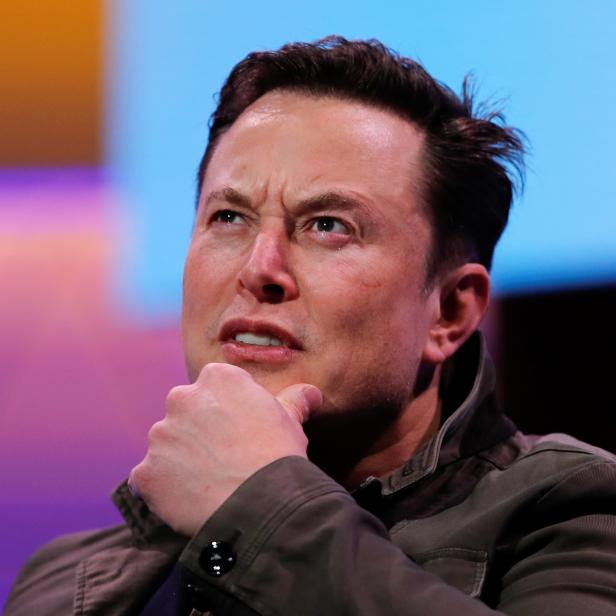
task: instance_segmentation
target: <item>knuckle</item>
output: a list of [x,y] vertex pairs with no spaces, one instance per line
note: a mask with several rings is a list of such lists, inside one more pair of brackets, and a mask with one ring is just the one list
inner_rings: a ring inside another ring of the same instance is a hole
[[167,395],[165,405],[167,413],[176,413],[182,410],[186,404],[187,400],[191,397],[194,391],[193,387],[189,385],[180,385],[172,388]]
[[149,430],[147,436],[149,445],[151,445],[157,441],[163,440],[166,435],[166,429],[164,419],[153,424]]
[[129,484],[132,490],[138,494],[146,503],[150,503],[159,491],[159,480],[160,470],[149,452],[140,463],[132,469],[129,479]]
[[244,376],[248,374],[246,371],[239,367],[231,364],[214,362],[205,365],[201,371],[197,380],[201,382],[207,382],[213,379],[226,378],[231,378],[242,375]]
[[197,380],[200,381],[205,381],[219,373],[220,367],[224,364],[216,363],[207,363],[202,369]]

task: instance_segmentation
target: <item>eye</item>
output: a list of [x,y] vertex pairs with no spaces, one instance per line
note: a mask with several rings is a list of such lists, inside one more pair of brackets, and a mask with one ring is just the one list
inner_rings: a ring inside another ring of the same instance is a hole
[[313,220],[310,225],[310,228],[318,233],[328,233],[348,235],[350,234],[350,230],[347,225],[336,218],[328,216],[322,216]]
[[214,213],[211,218],[211,222],[217,222],[225,224],[240,224],[244,221],[244,217],[240,214],[232,210],[224,209],[225,210],[220,210]]

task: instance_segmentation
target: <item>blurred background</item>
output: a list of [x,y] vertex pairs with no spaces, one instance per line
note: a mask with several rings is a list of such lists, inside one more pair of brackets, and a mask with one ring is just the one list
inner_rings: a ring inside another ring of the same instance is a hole
[[524,129],[531,145],[525,194],[517,203],[494,264],[495,300],[484,326],[500,375],[500,398],[521,427],[529,432],[563,431],[615,451],[612,375],[616,300],[616,132],[612,109],[616,94],[616,3],[607,0],[498,3],[488,0],[430,2],[421,0],[381,3],[337,0],[236,2],[137,0],[25,0],[0,6],[0,546],[0,605],[22,561],[39,545],[60,533],[120,522],[107,496],[144,454],[146,429],[162,415],[165,395],[173,385],[186,383],[178,332],[182,263],[191,230],[197,164],[204,147],[214,98],[230,68],[248,52],[335,33],[351,38],[378,37],[390,46],[421,61],[431,73],[458,91],[465,73],[473,71],[481,97],[502,102],[509,122]]

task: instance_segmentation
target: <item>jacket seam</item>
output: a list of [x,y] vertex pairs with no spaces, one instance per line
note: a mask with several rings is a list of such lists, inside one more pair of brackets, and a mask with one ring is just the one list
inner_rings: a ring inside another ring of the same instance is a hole
[[552,452],[575,454],[593,458],[593,462],[600,463],[613,464],[616,462],[607,458],[600,458],[596,453],[579,448],[566,447],[566,448],[553,446],[549,447],[543,447],[536,449],[534,449],[520,456],[519,460],[531,457],[545,453],[554,453]]
[[86,587],[87,565],[87,560],[84,560],[79,563],[76,574],[77,580],[77,585],[74,603],[74,613],[78,616],[83,616],[84,614],[85,597]]
[[272,534],[276,528],[280,526],[283,522],[291,516],[303,505],[307,502],[320,497],[336,493],[348,496],[348,493],[341,488],[326,486],[319,486],[303,492],[290,501],[286,502],[270,516],[256,532],[253,538],[247,545],[242,558],[242,564],[246,569],[256,557],[262,546]]
[[536,505],[538,506],[554,492],[558,490],[561,486],[571,480],[573,476],[581,472],[585,472],[589,469],[599,466],[614,467],[616,468],[616,463],[608,460],[601,460],[593,459],[592,461],[588,461],[578,467],[573,468],[568,474],[549,489],[537,500]]

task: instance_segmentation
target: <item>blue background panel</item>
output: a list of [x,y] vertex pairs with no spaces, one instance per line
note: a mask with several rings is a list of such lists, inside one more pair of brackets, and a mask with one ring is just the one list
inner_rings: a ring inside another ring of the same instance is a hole
[[510,226],[497,250],[494,267],[494,287],[498,294],[614,281],[616,277],[616,214],[613,203],[616,192],[614,144],[616,132],[611,116],[616,93],[616,3],[606,0],[574,1],[462,2],[395,1],[386,3],[326,1],[296,2],[273,0],[227,3],[187,0],[180,3],[109,0],[107,27],[107,163],[126,206],[134,243],[120,270],[120,297],[142,318],[175,317],[179,309],[182,264],[190,234],[195,190],[194,175],[207,138],[207,119],[214,108],[214,97],[232,66],[250,51],[277,47],[288,41],[315,39],[335,32],[350,38],[376,37],[398,51],[421,61],[432,74],[458,91],[465,73],[473,72],[481,97],[503,101],[508,122],[526,132],[531,146],[526,191],[512,212]]

